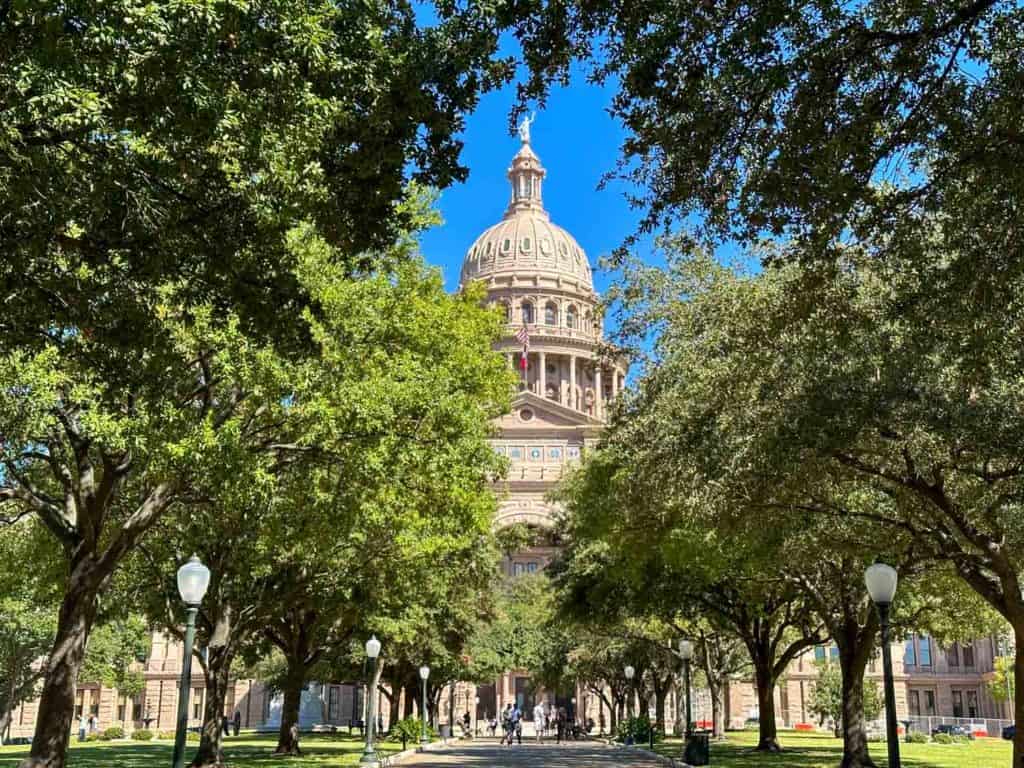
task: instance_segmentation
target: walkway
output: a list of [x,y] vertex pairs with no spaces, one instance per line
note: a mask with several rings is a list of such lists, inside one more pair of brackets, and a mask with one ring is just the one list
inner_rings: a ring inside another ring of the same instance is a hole
[[456,766],[502,768],[652,768],[663,765],[654,760],[620,748],[606,746],[598,742],[573,742],[560,745],[552,743],[537,744],[525,742],[521,745],[503,746],[492,740],[485,740],[471,744],[453,743],[450,748],[417,756],[401,764],[402,768],[432,768],[436,766]]

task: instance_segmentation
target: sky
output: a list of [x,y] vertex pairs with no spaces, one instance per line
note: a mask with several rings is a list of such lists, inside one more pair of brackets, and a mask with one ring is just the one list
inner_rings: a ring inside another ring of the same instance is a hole
[[[603,174],[615,169],[625,131],[606,112],[612,93],[611,86],[604,88],[586,83],[581,75],[569,87],[554,89],[544,111],[539,111],[531,128],[531,145],[548,172],[543,186],[544,204],[554,222],[570,232],[583,248],[595,270],[595,288],[603,293],[612,277],[596,269],[598,262],[635,230],[641,212],[632,209],[623,193],[628,187],[616,181],[602,191],[596,190]],[[508,116],[515,100],[515,85],[484,95],[476,111],[467,118],[462,161],[469,169],[469,180],[442,191],[439,206],[445,223],[424,234],[420,243],[427,262],[441,267],[447,288],[454,291],[458,286],[460,268],[465,253],[479,234],[501,219],[511,193],[506,172],[520,145],[519,138],[508,134]],[[638,255],[645,256],[642,246]]]

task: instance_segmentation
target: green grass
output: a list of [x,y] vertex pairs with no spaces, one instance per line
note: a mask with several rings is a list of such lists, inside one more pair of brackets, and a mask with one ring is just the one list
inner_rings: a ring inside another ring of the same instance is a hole
[[[364,744],[358,736],[336,735],[302,735],[301,744],[304,754],[301,758],[289,758],[275,757],[272,753],[276,743],[276,735],[267,734],[253,735],[242,734],[238,737],[229,737],[226,741],[226,757],[232,768],[328,768],[356,765]],[[70,768],[149,768],[171,765],[172,745],[168,742],[96,742],[79,744],[73,741],[69,756]],[[20,759],[28,755],[28,747],[0,747],[0,768],[16,768]],[[401,744],[385,741],[376,745],[380,753],[393,753],[401,750]],[[186,761],[190,758],[198,744],[193,742],[187,746]]]
[[[841,741],[826,734],[782,731],[779,736],[784,752],[772,755],[752,751],[757,742],[757,731],[728,732],[726,743],[711,743],[711,765],[718,768],[837,768],[843,755]],[[1010,768],[1012,755],[1010,743],[997,738],[987,738],[967,743],[946,745],[900,743],[901,764],[906,768]],[[871,755],[880,767],[887,765],[886,744],[873,742],[870,746]],[[670,740],[657,746],[662,754],[679,757],[681,753],[681,743],[677,740]]]

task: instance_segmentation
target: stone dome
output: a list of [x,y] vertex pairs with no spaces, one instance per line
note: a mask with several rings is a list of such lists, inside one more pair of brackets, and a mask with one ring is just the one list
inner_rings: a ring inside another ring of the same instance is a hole
[[542,203],[541,184],[546,172],[528,143],[524,143],[514,158],[507,174],[512,186],[512,197],[502,220],[484,231],[469,248],[464,260],[461,273],[462,285],[474,280],[483,280],[489,283],[504,282],[508,279],[534,277],[566,283],[580,293],[593,294],[592,274],[586,254],[574,238],[565,230],[552,222]]

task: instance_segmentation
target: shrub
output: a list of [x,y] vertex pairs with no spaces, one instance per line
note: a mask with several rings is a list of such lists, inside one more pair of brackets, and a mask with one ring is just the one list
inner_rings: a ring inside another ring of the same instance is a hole
[[936,733],[932,738],[935,743],[940,744],[946,745],[954,743],[954,739],[951,735],[944,733]]
[[106,741],[119,739],[123,739],[125,735],[123,727],[119,726],[111,726],[101,732],[100,739]]
[[186,735],[186,742],[194,742],[198,743],[201,739],[201,733],[194,731],[188,731]]
[[919,744],[923,744],[928,742],[928,736],[924,732],[913,731],[907,736],[907,740],[911,743]]
[[101,736],[100,732],[91,732],[86,735],[85,740],[87,742],[95,742],[100,740]]
[[158,733],[157,738],[161,740],[166,740],[173,741],[175,738],[175,731],[162,731]]
[[634,743],[640,744],[649,743],[652,732],[654,733],[654,740],[657,744],[661,737],[654,729],[649,719],[645,714],[641,716],[629,718],[619,723],[616,736],[617,741],[625,743],[631,735]]
[[[389,739],[394,742],[402,742],[403,738],[408,743],[418,743],[422,735],[422,721],[417,717],[410,716],[394,724],[389,735]],[[435,734],[428,724],[427,730],[428,738],[435,739]]]
[[134,740],[143,741],[148,741],[154,738],[153,732],[147,729],[139,729],[132,732],[131,738]]

